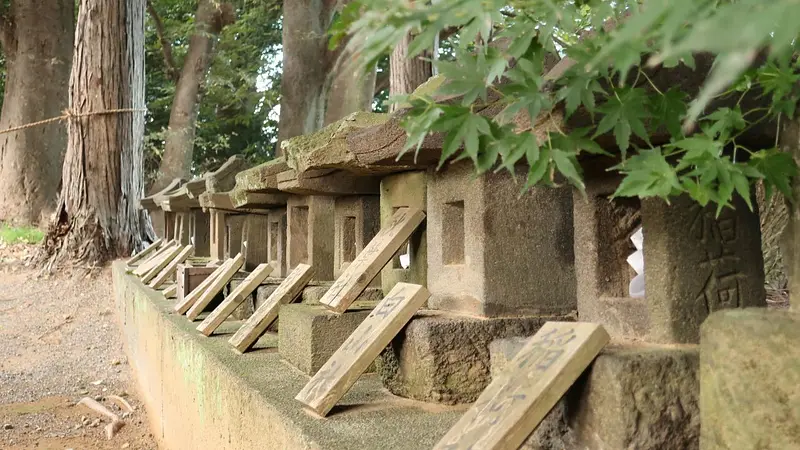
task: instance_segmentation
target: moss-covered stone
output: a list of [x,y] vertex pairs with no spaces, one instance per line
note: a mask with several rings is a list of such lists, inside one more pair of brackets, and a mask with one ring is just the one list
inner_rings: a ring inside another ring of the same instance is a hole
[[711,314],[701,327],[700,388],[700,407],[702,423],[700,448],[704,450],[753,449],[792,449],[800,446],[800,344],[800,314],[793,312],[751,308],[742,310],[729,309]]
[[277,182],[276,175],[281,172],[288,170],[288,166],[284,157],[279,157],[267,162],[252,168],[238,172],[235,177],[235,187],[237,190],[254,192],[270,192],[277,191]]
[[349,150],[346,140],[347,135],[355,131],[384,123],[389,118],[387,114],[364,112],[355,112],[335,122],[316,132],[283,141],[282,146],[289,167],[301,173],[313,169],[334,168],[355,170],[359,169],[356,158]]

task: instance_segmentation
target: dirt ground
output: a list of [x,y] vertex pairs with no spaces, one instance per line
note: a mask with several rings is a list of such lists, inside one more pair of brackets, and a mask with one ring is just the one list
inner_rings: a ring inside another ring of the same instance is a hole
[[[110,270],[106,269],[88,276],[74,272],[45,279],[38,277],[39,273],[24,265],[32,249],[23,245],[7,246],[0,244],[0,450],[23,449],[156,449],[157,445],[148,427],[145,409],[137,396],[132,372],[124,353],[119,329],[114,313]],[[125,424],[109,441],[105,429],[110,419],[76,403],[85,397],[92,398],[119,416]],[[111,399],[115,395],[124,398],[135,410],[128,414]]]

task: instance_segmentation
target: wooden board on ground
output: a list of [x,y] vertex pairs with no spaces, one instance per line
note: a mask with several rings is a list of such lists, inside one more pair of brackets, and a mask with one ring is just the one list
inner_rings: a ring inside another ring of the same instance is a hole
[[126,265],[130,267],[135,265],[140,262],[144,260],[145,257],[158,250],[164,240],[160,238],[154,242],[149,245],[144,249],[127,260]]
[[507,369],[491,382],[473,405],[437,444],[434,450],[515,450],[519,447],[609,341],[609,336],[601,325],[591,323],[561,322],[547,322],[527,343],[509,364]]
[[141,277],[141,281],[146,284],[150,282],[154,278],[174,259],[179,255],[182,249],[180,245],[172,246],[169,251],[164,253],[159,261],[153,266],[151,270],[146,273]]
[[161,257],[173,247],[177,245],[177,241],[171,240],[164,245],[157,251],[140,264],[132,273],[140,278],[142,276],[152,269],[153,266],[159,261]]
[[224,288],[234,275],[244,264],[244,256],[240,253],[231,260],[229,264],[208,286],[204,292],[200,295],[186,314],[189,319],[194,321],[205,308],[213,299]]
[[218,267],[194,289],[192,291],[176,304],[174,310],[180,314],[185,314],[194,304],[199,297],[208,287],[228,266],[233,260],[227,260]]
[[364,320],[310,380],[295,399],[305,405],[307,409],[323,417],[327,415],[331,408],[341,399],[368,367],[406,324],[431,295],[423,286],[406,283],[398,283]]
[[244,302],[245,298],[251,294],[267,277],[274,270],[273,266],[268,263],[264,263],[257,266],[223,301],[196,329],[208,337],[233,313],[236,308]]
[[194,251],[194,247],[191,245],[187,245],[180,250],[180,251],[149,284],[151,288],[157,289],[176,273],[177,265],[183,263],[190,255]]
[[339,277],[319,301],[324,305],[335,312],[340,313],[344,312],[391,259],[425,218],[425,214],[420,210],[415,208],[400,208],[395,213],[386,227],[382,228],[356,258]]
[[281,305],[291,303],[302,291],[313,275],[313,271],[310,265],[304,264],[298,264],[296,268],[291,272],[268,298],[229,340],[236,350],[243,353],[253,345],[266,331],[269,326],[276,318]]
[[163,295],[167,298],[176,298],[177,294],[177,285],[173,284],[169,286],[163,291]]

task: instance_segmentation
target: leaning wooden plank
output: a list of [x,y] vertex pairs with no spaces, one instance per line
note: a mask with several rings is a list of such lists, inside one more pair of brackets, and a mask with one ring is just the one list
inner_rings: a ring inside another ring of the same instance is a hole
[[141,281],[144,283],[148,283],[154,278],[174,259],[178,256],[182,249],[182,246],[176,245],[163,255],[159,262],[152,267],[153,268],[141,277]]
[[176,273],[177,265],[183,263],[190,255],[194,251],[194,247],[191,245],[187,245],[178,253],[176,257],[172,259],[160,273],[153,279],[149,285],[152,288],[157,289],[165,282]]
[[313,275],[313,271],[310,265],[304,264],[298,264],[296,268],[290,273],[278,287],[231,338],[229,342],[240,352],[244,352],[248,349],[262,336],[269,326],[276,319],[280,305],[291,303],[302,291]]
[[240,253],[234,258],[233,258],[227,268],[219,274],[219,275],[198,298],[186,314],[191,321],[195,320],[204,309],[225,286],[242,266],[244,262],[244,256]]
[[388,225],[381,230],[358,255],[320,300],[322,304],[336,312],[341,313],[345,311],[390,260],[392,257],[409,238],[413,232],[424,220],[425,215],[421,210],[413,208],[400,208],[392,217]]
[[295,398],[312,412],[324,417],[330,410],[352,386],[379,354],[391,341],[429,297],[430,293],[423,286],[407,283],[398,283],[364,320],[339,348],[318,371]]
[[267,277],[273,270],[273,266],[268,263],[262,263],[257,266],[197,328],[196,329],[208,337],[231,315],[236,308],[244,302],[245,298],[251,294]]
[[208,287],[228,266],[232,260],[227,260],[218,267],[193,290],[181,300],[179,300],[174,309],[174,310],[180,314],[185,314],[194,304],[197,299]]
[[589,323],[559,322],[547,322],[528,342],[519,352],[509,365],[507,370],[492,381],[473,405],[449,431],[433,449],[440,450],[470,449],[475,450],[515,450],[519,447],[609,341],[609,336],[601,325]]
[[159,261],[161,256],[162,256],[178,243],[176,240],[171,240],[161,247],[158,251],[153,254],[139,265],[132,273],[137,276],[140,277],[149,271]]
[[177,284],[173,284],[169,286],[163,291],[163,295],[167,298],[176,298],[177,294]]
[[145,257],[154,252],[157,251],[164,239],[160,238],[154,242],[149,245],[144,249],[140,252],[134,255],[126,261],[127,266],[133,266],[140,262],[144,260]]

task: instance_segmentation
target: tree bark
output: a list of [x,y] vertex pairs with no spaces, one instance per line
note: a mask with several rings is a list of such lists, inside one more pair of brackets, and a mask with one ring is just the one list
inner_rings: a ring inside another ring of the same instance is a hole
[[159,191],[175,178],[191,178],[196,120],[201,99],[202,87],[205,82],[217,37],[223,28],[233,20],[232,7],[228,4],[218,4],[212,0],[199,0],[195,20],[195,31],[190,39],[188,50],[184,60],[170,112],[170,116],[164,152],[157,177],[150,191],[155,192]]
[[370,111],[375,94],[376,84],[376,69],[366,74],[354,69],[348,63],[357,57],[346,47],[347,41],[340,43],[340,51],[334,52],[329,52],[329,70],[327,70],[327,78],[323,95],[325,102],[323,127],[357,111]]
[[114,109],[133,109],[137,111],[100,114],[71,119],[68,126],[68,144],[62,173],[63,185],[57,208],[37,258],[40,263],[56,264],[77,262],[92,265],[100,265],[114,258],[129,255],[134,248],[140,247],[145,221],[136,204],[143,193],[142,179],[144,120],[144,0],[81,0],[70,81],[70,108],[76,114],[98,113]]
[[[787,201],[786,207],[789,215],[788,222],[783,235],[781,252],[788,279],[788,285],[790,308],[795,311],[800,310],[800,260],[800,177],[795,177],[792,182],[792,193],[796,203],[793,205]],[[791,120],[783,116],[779,136],[781,150],[792,155],[796,164],[800,165],[800,117]]]
[[[0,23],[0,37],[6,61],[6,75],[5,94],[0,117],[0,130],[27,124],[61,115],[68,102],[68,87],[74,27],[74,0],[53,0],[34,2],[26,0],[12,0],[10,7]],[[0,135],[0,220],[21,224],[45,223],[54,210],[57,201],[61,168],[67,139],[66,128],[63,123],[53,123]]]
[[325,85],[330,64],[327,34],[336,6],[336,0],[295,0],[283,2],[283,69],[281,81],[281,95],[278,143],[275,154],[280,154],[280,144],[283,140],[312,132],[322,127],[324,121],[325,99]]
[[[430,56],[424,53],[417,57],[409,59],[408,55],[409,46],[413,39],[412,35],[406,35],[404,39],[396,46],[390,56],[390,69],[389,92],[390,97],[394,95],[406,94],[410,94],[419,86],[427,81],[432,75],[432,66],[430,62],[421,58]],[[390,111],[395,111],[399,105],[391,103]]]

